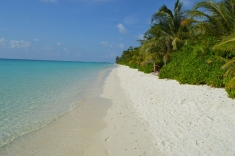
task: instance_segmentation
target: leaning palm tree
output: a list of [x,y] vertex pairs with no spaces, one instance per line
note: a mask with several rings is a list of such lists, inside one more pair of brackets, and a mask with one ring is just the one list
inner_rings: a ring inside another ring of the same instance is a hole
[[177,0],[174,6],[174,8],[173,12],[168,8],[164,4],[159,10],[159,11],[154,14],[151,21],[152,21],[152,24],[160,25],[161,26],[162,38],[165,39],[165,43],[168,51],[176,50],[178,49],[177,44],[179,43],[184,39],[187,32],[188,31],[186,26],[184,25],[182,25],[182,20],[183,21],[186,19],[187,11],[182,10],[182,3],[178,0]]
[[145,39],[142,43],[140,50],[140,52],[141,52],[149,56],[150,54],[155,53],[158,57],[156,58],[162,57],[163,60],[165,64],[169,61],[170,57],[170,53],[172,50],[176,50],[178,49],[180,44],[182,44],[184,39],[186,38],[187,34],[188,31],[186,22],[182,25],[182,21],[186,19],[186,14],[187,12],[182,10],[182,2],[181,4],[179,0],[176,0],[176,1],[173,12],[165,5],[162,6],[152,17],[151,23],[152,25],[150,29],[145,33]]
[[152,26],[145,34],[145,39],[146,40],[142,41],[142,44],[140,48],[140,52],[144,57],[144,63],[149,62],[158,62],[158,63],[163,61],[163,59],[164,55],[168,52],[166,47],[165,42],[162,37],[161,27],[157,26]]

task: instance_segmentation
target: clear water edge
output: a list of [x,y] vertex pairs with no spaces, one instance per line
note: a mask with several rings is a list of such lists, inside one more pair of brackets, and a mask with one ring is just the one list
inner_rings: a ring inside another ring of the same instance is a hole
[[[104,82],[102,81],[104,78],[106,74],[107,77],[107,73],[115,66],[110,64],[104,67],[103,67],[96,71],[94,75],[89,77],[89,75],[86,75],[86,80],[82,83],[86,83],[84,82],[88,83],[85,85],[83,84],[83,88],[82,86],[81,88],[82,84],[74,90],[78,89],[77,90],[77,91],[75,95],[74,94],[72,95],[77,97],[71,100],[70,99],[69,107],[66,107],[67,109],[60,110],[60,111],[51,116],[45,120],[44,118],[42,122],[42,123],[36,124],[32,127],[29,126],[27,131],[27,129],[15,136],[10,136],[4,140],[4,136],[3,139],[0,135],[1,146],[0,149],[7,145],[16,139],[16,138],[21,137],[36,130],[40,129],[46,126],[52,122],[59,118],[65,114],[76,108],[80,106],[79,103],[83,102],[84,101],[84,97],[86,94],[86,96],[93,92],[91,91],[96,89],[92,88],[89,88],[89,86],[95,86],[93,85],[88,85],[97,83],[97,81]],[[62,100],[61,104],[68,102],[68,101],[65,99],[69,97],[63,97]],[[84,72],[83,68],[82,70],[82,74],[87,74],[90,72],[94,72],[94,70]],[[92,68],[96,68],[94,67],[100,64],[89,63],[94,65],[92,66],[90,67]],[[73,92],[75,91],[71,88],[66,91],[68,91],[69,90]],[[65,62],[52,62],[55,63],[67,63]],[[2,117],[0,113],[0,120],[1,118]],[[17,122],[21,121],[20,120],[19,118]],[[1,61],[3,60],[0,60],[0,65],[1,65]],[[49,110],[47,113],[51,113]],[[40,63],[45,63],[44,61]],[[78,91],[80,88],[82,90]],[[0,67],[0,72],[1,70],[1,66]],[[68,64],[71,62],[67,62]],[[88,62],[87,66],[89,64]],[[1,75],[0,78],[2,78]],[[46,107],[45,107],[46,109],[48,108]],[[11,61],[13,60],[8,60]],[[48,107],[51,108],[53,107]],[[1,106],[0,108],[1,110]]]
[[[1,146],[0,145],[0,149],[3,148],[16,139],[30,133],[38,130],[47,126],[54,121],[58,119],[64,115],[77,108],[81,106],[80,105],[77,105],[77,106],[68,111],[61,114],[60,115],[50,119],[49,121],[44,124],[46,125],[42,125],[38,127],[35,127],[35,129],[32,129],[28,131],[26,131],[18,136],[16,137],[11,138],[11,140],[10,140]],[[80,100],[82,101],[77,101],[78,104],[79,104],[79,103],[84,101],[84,99]]]

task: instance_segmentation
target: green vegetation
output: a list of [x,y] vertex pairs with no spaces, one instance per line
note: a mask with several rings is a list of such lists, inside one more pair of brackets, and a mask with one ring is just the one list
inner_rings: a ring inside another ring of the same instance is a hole
[[159,78],[165,78],[174,79],[183,84],[206,84],[213,87],[225,87],[229,97],[234,98],[235,96],[235,0],[228,0],[216,1],[206,0],[198,2],[191,10],[183,10],[182,3],[178,0],[176,0],[174,10],[170,10],[168,7],[164,5],[152,16],[151,25],[144,35],[144,39],[140,41],[140,47],[131,47],[123,52],[121,56],[116,58],[116,63],[130,66],[146,73],[149,73],[153,71],[153,64],[155,63],[161,67]]

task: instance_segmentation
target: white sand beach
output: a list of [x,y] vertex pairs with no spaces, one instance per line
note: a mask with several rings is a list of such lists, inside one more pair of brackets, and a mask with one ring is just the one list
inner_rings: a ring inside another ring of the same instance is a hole
[[[116,66],[110,73],[106,79],[103,88],[102,98],[98,97],[87,97],[81,106],[59,118],[45,127],[16,140],[10,146],[0,150],[0,155],[13,156],[45,155],[68,156],[146,156],[235,156],[235,100],[228,98],[224,89],[212,88],[208,86],[181,85],[177,82],[173,80],[160,79],[156,76],[143,73],[125,66]],[[92,92],[97,92],[97,89]]]
[[[119,66],[112,71],[106,81],[102,96],[112,100],[113,105],[109,109],[105,119],[107,126],[99,135],[95,140],[93,145],[86,150],[84,155],[88,156],[96,153],[96,155],[125,156],[149,156],[170,155],[185,156],[183,155],[196,156],[202,155],[211,156],[235,156],[235,100],[228,98],[224,89],[213,88],[203,85],[198,86],[190,85],[181,85],[177,82],[173,80],[157,79],[159,77],[143,73],[125,66]],[[99,147],[102,145],[105,148],[101,151]]]

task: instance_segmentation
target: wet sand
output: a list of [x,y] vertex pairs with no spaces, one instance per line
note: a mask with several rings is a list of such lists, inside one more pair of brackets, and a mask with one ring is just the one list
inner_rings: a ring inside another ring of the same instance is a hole
[[0,155],[9,156],[81,156],[86,148],[92,144],[94,136],[95,136],[105,127],[105,123],[102,120],[106,113],[106,111],[110,105],[109,101],[105,99],[96,98],[92,97],[93,98],[86,98],[82,104],[77,108],[62,116],[45,127],[25,135],[15,140],[10,144],[0,150]]

